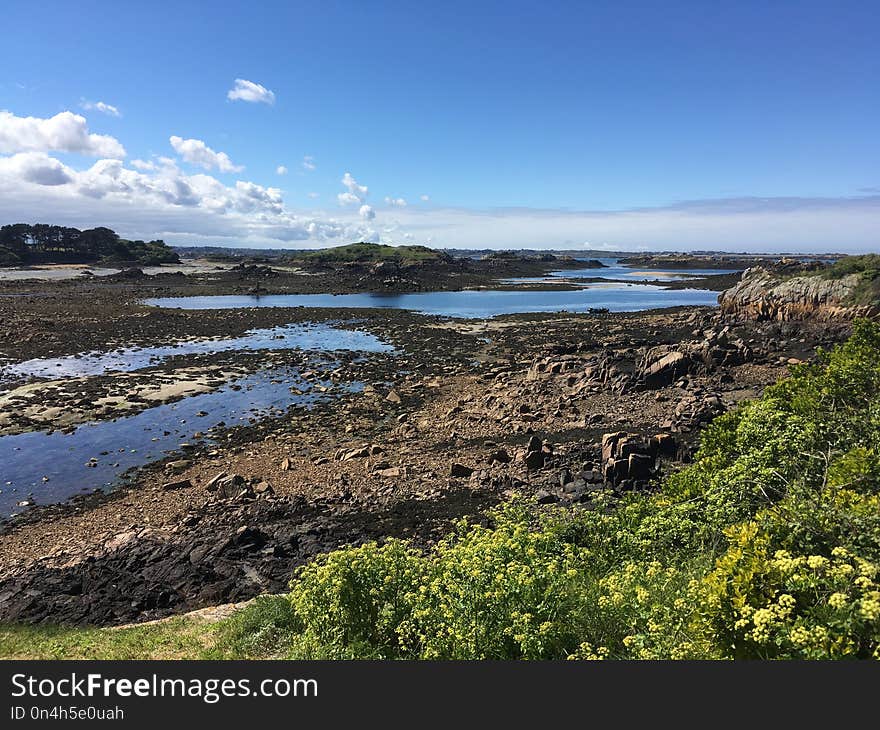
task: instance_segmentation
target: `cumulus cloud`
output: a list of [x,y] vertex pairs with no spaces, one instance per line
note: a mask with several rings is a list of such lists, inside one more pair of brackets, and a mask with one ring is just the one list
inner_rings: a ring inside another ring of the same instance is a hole
[[214,151],[201,140],[195,139],[184,139],[178,136],[171,136],[169,140],[172,147],[185,161],[209,170],[216,168],[222,172],[239,172],[244,169],[243,166],[234,165],[226,153]]
[[[377,222],[380,217],[367,201],[369,190],[347,173],[342,179],[341,207],[330,213],[316,208],[297,210],[286,205],[280,189],[241,179],[230,185],[203,171],[191,175],[170,157],[156,156],[126,163],[116,154],[100,155],[90,166],[57,159],[49,154],[50,150],[77,151],[121,147],[117,141],[90,134],[83,118],[59,115],[63,134],[48,124],[56,119],[13,118],[7,111],[0,116],[0,220],[42,220],[88,228],[99,222],[130,238],[160,238],[179,244],[223,243],[255,247],[312,246],[363,240],[390,243],[416,241],[429,245],[460,248],[585,248],[635,250],[834,251],[857,252],[875,250],[880,222],[880,194],[845,198],[749,198],[690,201],[659,207],[596,211],[521,208],[471,209],[413,205],[395,207],[393,220]],[[222,169],[217,152],[194,145],[196,156],[210,151],[208,168]],[[177,138],[183,150],[183,143],[200,141]]]
[[307,155],[303,158],[302,165],[303,169],[309,172],[316,170],[316,166],[313,156]]
[[276,174],[280,176],[286,175],[288,173],[288,169],[287,167],[283,165],[279,165],[276,169]]
[[62,112],[50,118],[19,117],[7,111],[0,111],[0,153],[39,152],[68,152],[97,157],[122,158],[126,155],[125,149],[119,141],[110,136],[90,133],[85,118],[69,111]]
[[338,194],[337,197],[339,204],[343,206],[364,203],[369,191],[367,186],[361,185],[357,182],[349,172],[345,172],[344,176],[341,181],[343,185],[347,188],[347,192]]
[[226,93],[229,100],[237,100],[254,103],[259,103],[274,104],[275,100],[275,93],[260,84],[244,79],[235,79],[234,86]]
[[315,192],[308,192],[308,197],[312,199],[316,199],[321,196],[320,195],[319,193]]
[[137,169],[146,171],[151,170],[157,169],[156,163],[152,161],[147,161],[139,159],[135,159],[131,161],[131,165]]
[[407,207],[407,202],[403,197],[393,198],[386,195],[385,200],[386,204],[392,207]]
[[121,114],[119,110],[116,106],[101,101],[93,102],[82,99],[80,105],[84,110],[96,110],[108,115],[116,117],[121,117]]
[[347,192],[345,193],[341,193],[337,195],[337,199],[340,205],[345,206],[361,203],[361,199],[356,195],[352,193]]
[[422,194],[421,196],[420,194],[420,200],[424,202],[428,202],[430,200],[430,196],[426,194]]
[[230,187],[207,173],[185,174],[173,159],[160,157],[128,167],[118,159],[101,159],[86,169],[76,170],[43,153],[28,152],[0,158],[0,219],[39,220],[51,217],[52,221],[67,225],[91,226],[97,220],[126,236],[136,238],[160,237],[180,243],[203,243],[206,236],[215,241],[227,240],[230,245],[279,245],[308,241],[311,245],[358,240],[373,240],[382,235],[365,224],[369,217],[359,217],[357,210],[338,218],[321,212],[306,214],[292,210],[285,205],[281,190],[240,179]]
[[26,152],[16,154],[10,157],[0,158],[0,176],[18,179],[38,185],[51,186],[66,184],[72,180],[71,171],[58,160],[40,152]]

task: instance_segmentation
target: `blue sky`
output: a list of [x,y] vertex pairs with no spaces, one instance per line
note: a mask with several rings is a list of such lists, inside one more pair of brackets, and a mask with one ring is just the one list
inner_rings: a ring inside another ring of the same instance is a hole
[[[330,3],[189,3],[5,2],[2,15],[7,32],[0,53],[0,160],[0,217],[114,226],[127,235],[162,236],[175,242],[306,246],[342,243],[353,238],[475,247],[483,246],[865,250],[876,247],[880,218],[880,83],[880,6],[875,2]],[[237,78],[263,87],[263,101],[228,98]],[[114,138],[126,153],[81,141],[91,133]],[[48,120],[69,111],[86,122],[64,118],[47,127],[20,119]]]

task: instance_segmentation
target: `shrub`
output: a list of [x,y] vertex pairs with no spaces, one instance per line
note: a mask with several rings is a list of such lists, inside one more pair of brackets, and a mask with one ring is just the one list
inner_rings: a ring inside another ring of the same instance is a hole
[[589,552],[562,540],[550,529],[531,529],[527,511],[519,505],[510,505],[495,512],[495,528],[461,525],[458,533],[439,544],[430,556],[424,582],[414,587],[413,612],[401,627],[401,639],[413,654],[428,659],[547,659],[562,656],[577,647],[583,601],[583,584]]
[[704,433],[695,463],[666,479],[658,494],[598,495],[591,508],[574,514],[561,510],[536,516],[523,504],[513,503],[491,512],[492,527],[460,523],[452,535],[423,555],[401,540],[335,551],[298,571],[288,603],[276,605],[289,615],[268,621],[279,632],[295,631],[284,649],[289,656],[320,658],[376,657],[445,659],[656,658],[880,658],[880,455],[880,325],[859,321],[849,342],[819,356],[816,364],[796,367],[789,379],[767,389],[760,399],[714,421]]
[[770,538],[754,522],[731,528],[731,547],[706,580],[705,616],[715,630],[716,640],[725,652],[736,658],[778,658],[801,659],[880,658],[880,585],[877,581],[880,564],[863,559],[842,547],[832,548],[830,558],[823,555],[796,555],[784,550],[772,551]]
[[402,540],[390,540],[381,546],[373,542],[354,548],[342,549],[320,557],[299,570],[292,583],[290,598],[293,608],[304,629],[304,646],[328,647],[333,655],[348,656],[354,647],[365,655],[387,658],[401,656],[398,627],[412,612],[413,590],[424,581],[425,561]]

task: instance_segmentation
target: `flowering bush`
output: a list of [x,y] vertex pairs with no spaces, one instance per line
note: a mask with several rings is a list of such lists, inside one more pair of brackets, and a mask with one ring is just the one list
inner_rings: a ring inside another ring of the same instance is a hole
[[794,555],[784,550],[770,551],[767,538],[759,533],[756,524],[749,523],[731,530],[732,546],[705,581],[707,592],[703,608],[725,650],[735,657],[762,658],[832,659],[843,658],[880,658],[880,565],[852,554],[843,547],[834,548],[830,558],[820,555]]
[[880,658],[880,426],[880,325],[860,321],[849,341],[767,390],[762,398],[718,419],[705,431],[695,463],[668,478],[658,494],[598,495],[592,509],[573,514],[562,511],[537,519],[523,504],[511,504],[492,513],[493,528],[463,524],[425,555],[399,540],[336,551],[299,570],[291,586],[289,623],[275,617],[275,636],[295,634],[288,652],[295,656],[456,659],[641,658]]
[[577,646],[583,591],[582,584],[589,552],[559,539],[551,530],[530,529],[528,514],[521,506],[513,505],[496,512],[496,527],[464,526],[460,532],[439,545],[430,557],[425,581],[416,591],[412,616],[401,628],[402,641],[421,657],[429,659],[518,658],[539,659],[554,658]]
[[398,656],[398,627],[412,612],[412,589],[424,582],[425,562],[417,552],[399,540],[391,540],[381,546],[373,542],[358,547],[335,551],[320,557],[299,570],[294,578],[290,598],[293,609],[303,626],[303,645],[311,647],[324,647],[330,657],[364,656],[387,657]]

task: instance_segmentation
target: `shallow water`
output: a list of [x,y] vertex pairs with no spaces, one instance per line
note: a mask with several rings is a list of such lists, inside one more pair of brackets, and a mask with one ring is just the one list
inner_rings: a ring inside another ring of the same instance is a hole
[[550,276],[556,278],[588,278],[619,279],[632,279],[642,281],[646,279],[677,280],[697,278],[714,275],[737,273],[743,269],[680,269],[648,268],[635,268],[618,264],[619,259],[609,258],[599,258],[600,263],[605,264],[605,268],[594,268],[574,269],[550,272]]
[[378,308],[408,309],[425,314],[467,318],[487,318],[503,314],[564,311],[583,312],[591,308],[606,308],[613,312],[634,311],[683,305],[716,305],[718,292],[694,289],[669,290],[658,286],[635,284],[591,284],[575,291],[536,291],[532,290],[510,291],[485,290],[447,291],[397,294],[360,294],[254,295],[229,295],[157,298],[146,300],[145,304],[169,308],[196,309],[219,309],[253,307],[301,307]]
[[154,365],[169,357],[191,354],[205,354],[241,350],[247,351],[296,349],[301,350],[382,352],[394,349],[368,332],[339,329],[325,324],[292,324],[273,328],[252,330],[239,337],[182,341],[159,347],[124,348],[107,352],[92,352],[58,358],[40,358],[0,367],[0,381],[29,376],[55,379],[104,374],[110,372],[128,372]]
[[[79,493],[111,488],[127,470],[161,459],[192,439],[196,432],[204,433],[222,422],[229,426],[261,419],[274,412],[281,413],[294,404],[308,405],[331,396],[313,390],[314,386],[301,379],[297,368],[283,367],[264,370],[232,381],[214,391],[151,407],[137,414],[108,421],[85,423],[70,433],[33,432],[0,437],[0,517],[24,510],[16,505],[32,496],[37,505],[61,502]],[[322,324],[294,324],[250,331],[241,337],[180,342],[161,347],[126,348],[104,353],[94,352],[70,357],[37,359],[0,368],[0,379],[27,376],[58,378],[98,375],[115,371],[135,371],[176,355],[233,351],[298,349],[313,352],[391,352],[394,348],[367,332],[346,330]],[[332,357],[316,357],[311,369],[335,368]],[[86,466],[92,457],[97,457],[96,466]],[[348,388],[358,390],[361,384],[352,384]]]
[[[246,423],[275,413],[279,414],[294,404],[309,406],[330,396],[314,390],[314,386],[300,378],[298,369],[286,367],[258,372],[232,382],[212,392],[188,397],[177,402],[154,407],[131,416],[109,421],[83,424],[71,433],[30,432],[0,438],[0,517],[24,511],[16,505],[29,497],[37,504],[50,504],[64,501],[77,494],[111,488],[127,470],[155,461],[180,448],[181,443],[191,443],[196,432],[205,432],[222,422],[229,426]],[[93,456],[97,458],[96,467],[85,466]],[[363,385],[356,383],[347,387],[354,392]],[[304,394],[291,393],[291,387],[300,390]]]

